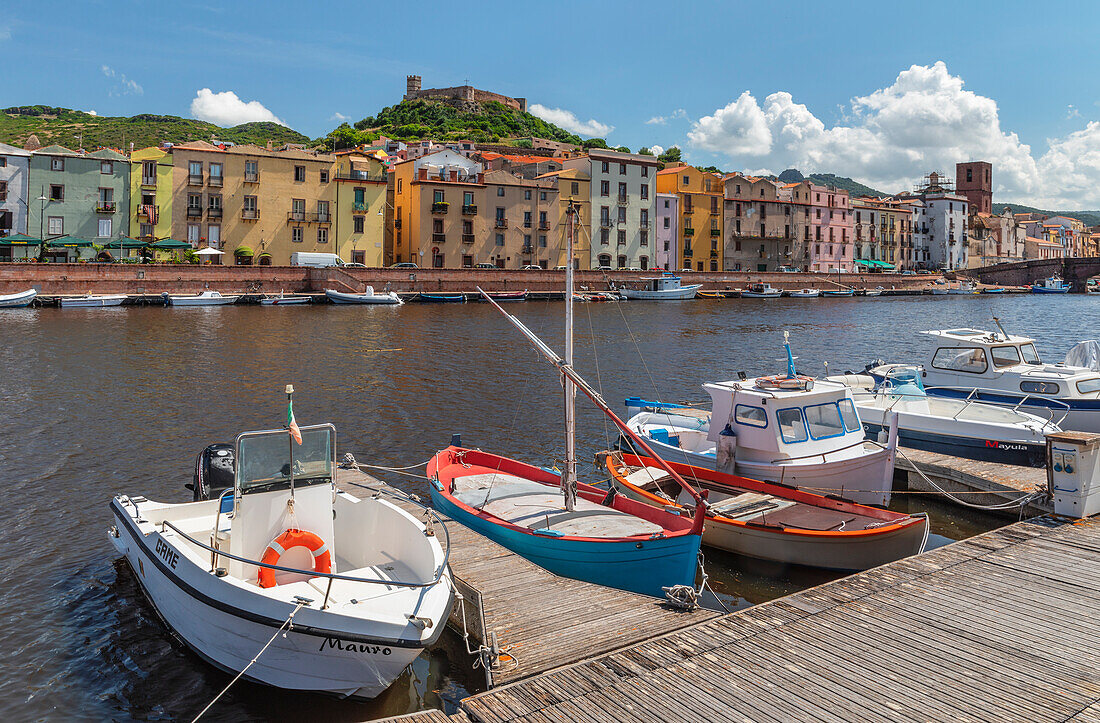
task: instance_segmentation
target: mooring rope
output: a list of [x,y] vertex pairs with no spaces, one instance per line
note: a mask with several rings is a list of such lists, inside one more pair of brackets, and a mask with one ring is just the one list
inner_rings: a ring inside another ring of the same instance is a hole
[[[1029,503],[1044,496],[1044,492],[1038,491],[1022,494],[1019,498],[992,505],[985,505],[967,502],[961,499],[954,494],[945,490],[933,481],[914,463],[907,457],[900,447],[896,447],[896,452],[911,465],[916,472],[930,485],[941,494],[961,505],[975,509],[990,510],[1008,510],[1019,507],[1022,513],[1024,507]],[[1000,493],[999,491],[982,491],[978,493],[965,492],[959,494]]]

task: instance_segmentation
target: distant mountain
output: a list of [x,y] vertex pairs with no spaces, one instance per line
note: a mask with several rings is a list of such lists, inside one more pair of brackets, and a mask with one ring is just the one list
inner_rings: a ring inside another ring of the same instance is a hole
[[993,209],[995,213],[1001,212],[1006,206],[1012,209],[1013,213],[1037,213],[1046,216],[1067,216],[1078,219],[1089,226],[1100,225],[1100,210],[1084,211],[1056,211],[1044,210],[1023,204],[1010,202],[1002,202],[994,200]]
[[782,172],[778,177],[778,181],[785,183],[797,183],[803,181],[805,178],[801,172],[794,168],[790,168]]
[[130,142],[137,148],[153,146],[163,142],[179,143],[198,140],[208,141],[212,138],[237,144],[252,143],[264,146],[269,140],[278,145],[289,143],[309,143],[308,137],[282,125],[270,122],[248,123],[226,128],[202,121],[174,116],[143,114],[130,117],[99,116],[71,109],[38,105],[0,109],[0,141],[21,148],[33,133],[43,145],[58,144],[72,149],[106,147],[128,150]]
[[874,189],[850,178],[837,176],[829,173],[815,173],[807,176],[806,178],[816,184],[834,186],[840,189],[849,191],[851,197],[856,198],[862,196],[869,196],[882,197],[892,195],[885,192]]

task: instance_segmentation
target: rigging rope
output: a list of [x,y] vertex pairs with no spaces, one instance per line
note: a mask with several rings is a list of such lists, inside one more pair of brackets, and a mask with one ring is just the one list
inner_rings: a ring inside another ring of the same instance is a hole
[[[964,501],[952,493],[945,490],[933,481],[914,463],[907,457],[900,447],[896,447],[896,452],[911,465],[921,478],[941,494],[961,505],[975,509],[988,510],[1008,510],[1019,507],[1022,515],[1024,507],[1029,503],[1042,497],[1046,493],[1037,490],[1023,495],[1017,499],[991,505],[983,505]],[[997,491],[982,491],[986,493],[1000,493]],[[967,492],[961,494],[976,494]]]

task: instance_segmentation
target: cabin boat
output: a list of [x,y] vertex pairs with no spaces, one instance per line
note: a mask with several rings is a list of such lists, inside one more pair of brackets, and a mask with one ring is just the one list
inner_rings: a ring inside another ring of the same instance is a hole
[[788,296],[792,298],[816,298],[822,295],[820,289],[806,288],[799,289],[788,292]]
[[643,288],[621,288],[619,292],[623,298],[635,300],[685,300],[694,298],[698,290],[702,288],[702,284],[694,284],[683,286],[681,277],[670,274],[665,274],[658,277],[648,278],[642,278]]
[[750,284],[748,288],[743,290],[741,294],[742,298],[778,298],[782,296],[783,290],[773,287],[767,283],[758,282]]
[[1046,464],[1047,435],[1062,431],[1051,419],[1004,407],[968,400],[928,395],[924,387],[918,366],[896,365],[884,373],[884,379],[879,382],[867,374],[832,375],[828,379],[851,387],[860,418],[869,437],[874,438],[886,432],[886,417],[891,411],[898,414],[898,442],[901,446],[983,461],[1043,468]]
[[59,301],[61,308],[96,308],[120,306],[128,297],[124,294],[114,295],[94,295],[89,293],[81,296],[69,297],[62,297]]
[[969,295],[978,293],[978,287],[974,282],[967,280],[963,280],[956,286],[945,285],[933,286],[930,293],[934,295]]
[[871,289],[865,289],[862,294],[863,296],[870,297],[874,297],[881,296],[885,289],[881,286]]
[[[1042,362],[1033,339],[1008,334],[1000,326],[998,332],[966,328],[928,331],[922,332],[933,341],[921,371],[921,381],[929,394],[994,404],[1029,413],[1051,422],[1066,430],[1100,432],[1100,374],[1088,368]],[[892,365],[874,361],[866,371],[880,383]]]
[[208,290],[196,295],[176,295],[165,292],[161,294],[166,306],[179,306],[183,307],[200,306],[215,306],[235,304],[239,298],[239,295],[224,295],[217,291]]
[[[922,552],[927,540],[929,522],[926,515],[911,515],[858,504],[758,480],[724,474],[708,468],[671,463],[676,470],[708,492],[703,544],[737,554],[787,564],[846,571],[864,570]],[[613,486],[618,492],[656,507],[672,507],[687,515],[691,508],[691,497],[684,497],[674,481],[648,458],[617,452],[597,454],[597,466],[607,469]]]
[[[133,495],[117,495],[110,504],[115,523],[107,536],[133,569],[134,576],[166,625],[202,658],[228,673],[243,673],[249,680],[289,690],[316,692],[343,697],[372,698],[382,693],[445,628],[454,599],[446,555],[437,535],[442,523],[436,519],[432,528],[384,497],[358,499],[335,488],[335,428],[330,424],[296,427],[291,416],[291,430],[299,432],[300,445],[288,429],[248,432],[238,435],[231,455],[222,447],[216,454],[220,463],[208,469],[202,495],[194,485],[196,502],[164,503]],[[228,488],[218,488],[216,471],[229,478]]]
[[334,304],[349,305],[368,305],[372,304],[379,305],[402,305],[402,301],[396,292],[376,293],[373,286],[367,286],[365,291],[361,293],[342,292],[331,289],[325,289],[325,296]]
[[27,291],[4,295],[0,295],[0,308],[21,308],[29,306],[37,296],[37,291],[33,289],[25,290]]
[[1031,285],[1031,293],[1042,294],[1066,294],[1070,289],[1070,285],[1064,283],[1060,276],[1055,274],[1038,283]]

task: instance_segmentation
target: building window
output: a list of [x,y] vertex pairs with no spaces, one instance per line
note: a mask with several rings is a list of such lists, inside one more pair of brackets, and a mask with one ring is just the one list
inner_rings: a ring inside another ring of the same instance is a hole
[[113,163],[109,161],[102,161],[101,164],[101,174],[113,174]]
[[626,245],[626,230],[619,230],[617,233],[617,245],[622,246]]
[[640,231],[640,245],[644,247],[644,246],[648,246],[648,231],[644,229]]
[[648,184],[641,184],[640,189],[640,197],[643,199],[649,199],[649,188]]
[[648,209],[642,209],[640,212],[640,226],[644,227],[648,227],[649,223],[648,213]]
[[540,248],[547,248],[547,236],[544,234],[540,234],[538,237],[538,243]]
[[609,229],[605,228],[601,228],[600,233],[600,237],[601,245],[605,245],[605,246],[609,244]]
[[532,213],[529,211],[525,211],[523,218],[523,226],[526,228],[532,228]]
[[112,234],[112,219],[108,218],[98,219],[98,237],[110,237]]
[[306,179],[306,171],[305,166],[294,166],[294,182],[304,182]]
[[524,192],[524,200],[531,200],[531,190],[529,189],[525,189]]
[[663,222],[663,226],[666,230],[670,228],[670,218],[668,217],[664,217]]
[[627,171],[627,167],[625,163],[620,163],[619,166],[619,174],[621,175],[625,175]]
[[540,194],[540,201],[546,201],[547,199],[547,194],[545,191],[541,191]]
[[154,225],[146,223],[141,223],[139,227],[140,237],[151,237],[154,232]]
[[47,233],[52,236],[58,236],[63,235],[64,229],[63,218],[54,216],[52,217],[48,217],[47,224]]
[[496,233],[495,236],[495,245],[498,247],[504,247],[504,235],[501,233]]
[[329,202],[320,200],[317,203],[317,213],[318,221],[324,223],[331,221],[329,214]]
[[320,170],[320,183],[329,183],[329,170]]
[[363,216],[353,216],[353,223],[354,233],[363,233],[365,220]]
[[220,225],[209,225],[207,236],[208,245],[216,248],[220,247]]
[[197,245],[200,235],[200,226],[196,224],[187,224],[187,241],[193,245]]
[[473,259],[472,255],[463,254],[461,262],[463,268],[472,268],[473,264]]
[[473,202],[474,194],[468,191],[464,192],[463,199],[463,205],[468,206],[472,206]]
[[617,221],[620,223],[626,223],[626,208],[621,206],[617,208]]
[[641,176],[645,178],[648,178],[649,174],[649,170],[648,166],[643,166],[641,169]]
[[326,244],[328,241],[328,227],[319,227],[317,234],[317,240],[318,244]]
[[502,198],[505,194],[505,190],[503,186],[499,186],[498,188],[497,186],[497,196]]
[[605,180],[601,182],[600,189],[600,193],[601,197],[609,197],[610,193],[610,188],[609,181]]
[[64,185],[58,184],[51,184],[49,200],[52,201],[64,201]]
[[579,194],[579,182],[571,182],[571,195],[575,195]]
[[601,164],[601,172],[604,173],[609,173],[609,162],[604,160]]
[[682,175],[682,185],[686,187],[690,184],[690,179],[688,175],[684,175],[683,177]]
[[433,234],[444,234],[443,220],[437,218],[433,220]]
[[249,196],[247,195],[243,197],[243,210],[252,213],[256,213],[258,206],[256,196]]
[[445,194],[444,190],[438,189],[433,190],[433,203],[441,203],[445,201]]
[[302,227],[292,227],[292,242],[299,243],[303,242],[303,231]]
[[56,171],[64,171],[65,162],[64,158],[56,157],[51,157],[51,170]]
[[531,234],[524,234],[524,253],[530,253],[529,249],[531,248]]

